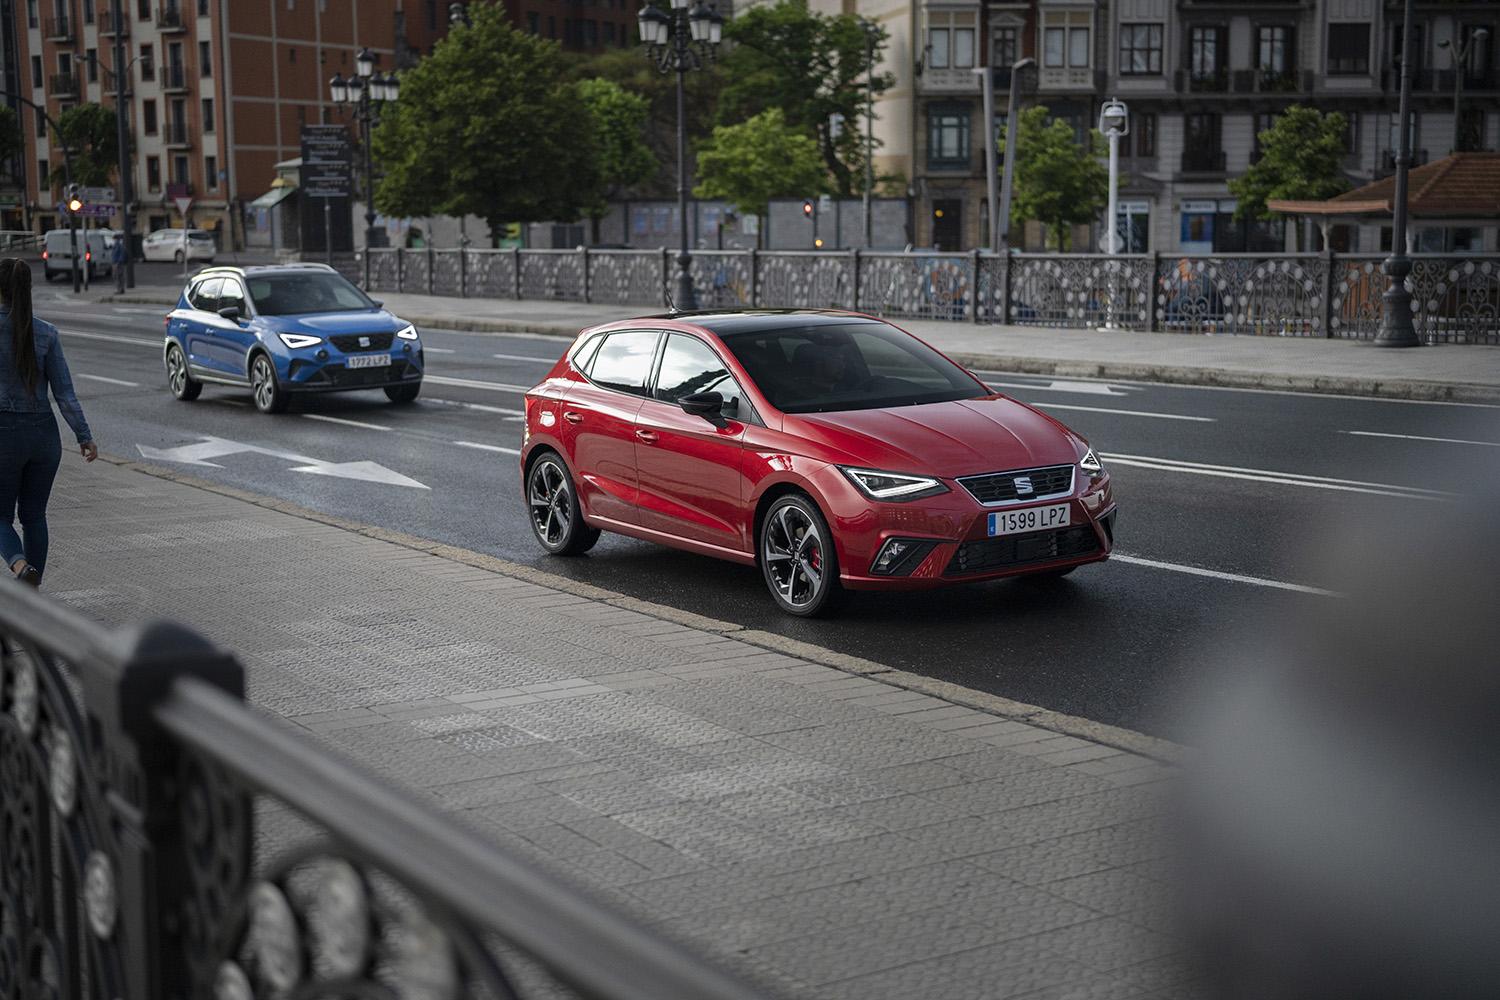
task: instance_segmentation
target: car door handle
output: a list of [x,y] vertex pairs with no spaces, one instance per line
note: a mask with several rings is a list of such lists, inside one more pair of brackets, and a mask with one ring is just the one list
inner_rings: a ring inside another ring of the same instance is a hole
[[638,429],[634,432],[637,439],[646,444],[654,444],[658,439],[658,434],[653,431],[642,429]]
[[582,422],[583,418],[582,414],[574,411],[565,411],[562,418],[570,424],[578,424]]

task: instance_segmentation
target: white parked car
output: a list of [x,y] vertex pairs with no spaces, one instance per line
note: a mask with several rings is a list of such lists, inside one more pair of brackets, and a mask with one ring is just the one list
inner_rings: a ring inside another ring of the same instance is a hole
[[212,262],[215,256],[216,250],[212,234],[205,230],[194,229],[186,231],[186,241],[183,229],[159,229],[146,236],[143,242],[143,256],[146,261],[174,261],[180,263],[185,259]]
[[[81,227],[76,232],[77,248],[80,259],[80,271],[86,271],[90,278],[112,274],[112,245],[114,232],[102,229],[85,229]],[[72,273],[73,235],[69,229],[53,229],[44,234],[42,255],[45,279],[51,281],[59,277],[66,278]]]

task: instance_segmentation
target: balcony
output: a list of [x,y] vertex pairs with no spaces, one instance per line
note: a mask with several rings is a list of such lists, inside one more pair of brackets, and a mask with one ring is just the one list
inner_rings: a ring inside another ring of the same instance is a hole
[[1103,85],[1093,68],[1082,67],[1066,68],[1059,67],[1041,68],[1038,78],[1038,89],[1044,91],[1103,91]]
[[81,88],[79,78],[76,73],[59,73],[48,76],[48,95],[52,97],[64,98],[78,96]]
[[1222,93],[1230,91],[1230,75],[1227,69],[1223,67],[1205,71],[1195,71],[1177,70],[1175,76],[1175,88],[1177,92],[1208,93]]
[[981,76],[971,67],[955,68],[951,67],[943,68],[926,67],[920,78],[920,86],[922,91],[930,93],[957,93],[976,94],[980,92]]
[[1205,175],[1221,175],[1226,172],[1226,153],[1221,149],[1185,149],[1181,156],[1181,173],[1185,175],[1192,174]]
[[159,31],[164,34],[180,32],[186,30],[187,24],[181,8],[174,4],[170,4],[158,8],[156,12],[156,24]]
[[118,25],[115,21],[112,9],[99,12],[98,19],[99,33],[104,36],[112,37],[117,34],[129,36],[130,22],[128,16],[122,11]]
[[193,144],[193,136],[187,122],[181,121],[168,121],[163,124],[162,133],[164,145],[168,148],[190,148]]
[[191,79],[185,66],[180,64],[174,65],[169,64],[161,67],[158,78],[160,86],[163,92],[182,92],[190,89]]
[[62,17],[51,17],[44,20],[43,33],[46,40],[65,43],[75,41],[75,29],[70,17],[64,16]]
[[[101,91],[104,96],[114,96],[117,92],[118,80],[116,74],[107,67],[103,67],[101,74]],[[125,95],[129,97],[133,95],[133,79],[131,74],[126,73],[123,78]]]

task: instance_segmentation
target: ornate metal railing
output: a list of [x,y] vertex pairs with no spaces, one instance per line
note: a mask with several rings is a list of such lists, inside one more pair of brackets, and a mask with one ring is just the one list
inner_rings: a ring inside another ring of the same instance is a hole
[[[161,623],[108,632],[15,583],[0,582],[0,996],[12,1000],[155,1000],[162,998],[406,997],[442,1000],[572,995],[623,1000],[749,1000],[759,993],[583,893],[432,810],[430,803],[392,786],[243,703],[244,671],[232,657],[183,627]],[[284,845],[256,819],[272,801],[321,833],[306,844]]]
[[[697,251],[690,265],[702,308],[846,308],[899,318],[1003,323],[1055,327],[1096,327],[1221,334],[1372,338],[1379,327],[1385,283],[1380,256],[1332,253],[1179,255],[1028,254],[775,251]],[[658,308],[666,306],[676,267],[674,256],[662,250],[377,249],[367,255],[369,289],[455,296],[583,301]],[[1428,343],[1500,344],[1500,254],[1414,255],[1410,285],[1418,333]]]

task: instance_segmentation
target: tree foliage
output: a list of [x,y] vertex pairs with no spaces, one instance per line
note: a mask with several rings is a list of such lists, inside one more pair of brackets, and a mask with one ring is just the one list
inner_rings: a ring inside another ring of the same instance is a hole
[[426,59],[402,75],[400,100],[385,112],[373,138],[373,152],[385,172],[375,192],[377,209],[395,216],[476,215],[487,220],[494,240],[505,223],[577,219],[596,196],[600,182],[590,115],[575,84],[567,78],[567,67],[557,43],[517,31],[508,23],[503,5],[487,4],[470,6],[471,25],[453,28]]
[[[1069,248],[1071,226],[1095,222],[1108,204],[1108,170],[1100,158],[1105,155],[1104,139],[1098,132],[1090,129],[1088,146],[1080,148],[1073,126],[1061,119],[1050,119],[1046,107],[1035,106],[1020,112],[1011,211],[1012,221],[1036,220],[1046,225],[1062,251]],[[1000,152],[1005,156],[1008,139],[1008,128],[1001,131]]]
[[608,200],[654,176],[659,166],[656,158],[644,140],[643,133],[649,112],[649,103],[645,97],[630,92],[611,80],[596,78],[582,81],[577,85],[581,99],[590,116],[599,183],[594,201],[587,207],[594,222],[596,243],[599,217],[607,210]]
[[1229,181],[1228,188],[1237,200],[1235,219],[1267,220],[1277,216],[1266,207],[1271,199],[1305,200],[1326,200],[1349,189],[1350,183],[1341,170],[1345,154],[1346,119],[1338,112],[1322,113],[1313,108],[1294,105],[1278,116],[1273,126],[1257,135],[1261,157],[1241,176]]
[[[878,96],[895,84],[891,74],[875,74],[872,87],[868,86],[869,42],[862,19],[852,14],[830,16],[810,11],[806,0],[780,0],[775,4],[753,6],[726,25],[725,35],[731,44],[723,60],[724,82],[719,105],[719,125],[734,125],[770,109],[782,109],[788,127],[814,136],[834,191],[844,198],[862,191],[864,183],[866,93]],[[883,29],[875,28],[873,53],[877,65],[888,36]],[[835,114],[843,116],[844,126],[836,138],[829,124]]]
[[[113,111],[95,103],[89,103],[70,108],[57,116],[57,128],[62,144],[67,146],[71,157],[72,181],[85,186],[108,186],[118,166],[118,141],[116,117]],[[61,183],[63,176],[63,162],[51,163],[49,171],[56,182]]]
[[769,109],[740,124],[716,127],[710,140],[700,146],[698,154],[698,183],[694,191],[696,197],[721,199],[731,202],[741,214],[765,214],[769,199],[784,196],[802,197],[824,193],[827,188],[827,174],[818,145],[810,135],[789,125],[781,109]]

